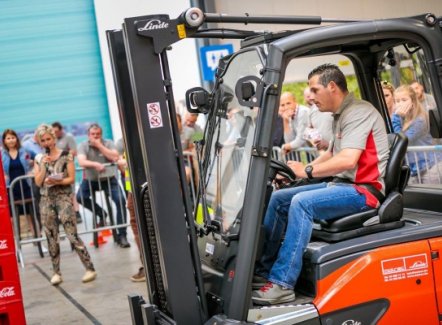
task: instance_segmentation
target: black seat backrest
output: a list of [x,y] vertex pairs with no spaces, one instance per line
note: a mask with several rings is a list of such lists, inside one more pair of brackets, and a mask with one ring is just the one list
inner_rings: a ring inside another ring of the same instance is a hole
[[399,133],[394,133],[388,134],[388,138],[390,145],[390,156],[388,160],[386,168],[385,181],[385,192],[387,196],[391,191],[399,190],[402,185],[400,184],[402,171],[402,167],[403,163],[406,153],[408,145],[408,138],[401,132]]

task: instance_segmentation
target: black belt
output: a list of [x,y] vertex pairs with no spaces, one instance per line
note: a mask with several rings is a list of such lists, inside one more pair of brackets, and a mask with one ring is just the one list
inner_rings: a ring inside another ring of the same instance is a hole
[[382,203],[384,201],[385,197],[380,191],[376,189],[373,185],[364,183],[356,184],[350,180],[345,178],[335,177],[334,177],[332,181],[332,182],[337,183],[345,183],[352,184],[363,187],[364,188],[368,190],[372,195],[376,197],[379,202],[380,203]]

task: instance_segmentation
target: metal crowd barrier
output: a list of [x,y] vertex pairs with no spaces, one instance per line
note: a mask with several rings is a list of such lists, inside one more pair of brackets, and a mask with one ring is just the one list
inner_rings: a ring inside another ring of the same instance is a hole
[[423,161],[418,163],[419,168],[416,169],[418,175],[410,177],[409,184],[442,184],[442,145],[436,145],[434,146],[411,146],[407,148],[406,162],[409,166],[410,162]]
[[[117,185],[120,189],[118,198],[123,218],[123,224],[116,225],[116,211],[114,202],[106,195],[105,187],[107,187],[111,196],[111,177],[105,177],[98,182],[98,190],[93,190],[91,181],[84,178],[84,168],[76,168],[76,178],[74,195],[74,198],[79,190],[81,201],[77,203],[81,205],[80,214],[82,218],[82,225],[77,225],[78,235],[92,233],[94,246],[99,247],[99,238],[98,233],[104,230],[111,230],[115,241],[117,237],[116,229],[130,226],[127,219],[126,201],[123,183],[117,169],[116,174]],[[45,220],[40,220],[38,196],[36,192],[40,189],[35,186],[33,175],[27,175],[15,178],[9,186],[9,197],[14,230],[14,235],[17,253],[21,266],[24,267],[24,259],[22,249],[22,245],[36,243],[41,257],[44,257],[45,248],[42,242],[47,240],[41,227]],[[20,206],[24,215],[30,214],[33,229],[32,238],[25,238],[20,230],[19,210]],[[83,194],[80,189],[80,185],[83,180],[87,181],[91,195],[92,205],[92,211],[87,210],[83,205],[84,201]],[[110,224],[100,228],[97,223],[97,217],[94,203],[97,203],[107,215]],[[13,193],[16,186],[20,187],[21,198],[24,198],[24,182],[27,182],[31,188],[31,197],[24,199],[15,199]],[[116,164],[105,164],[106,168],[117,168]],[[60,238],[66,237],[63,230],[60,233]],[[78,230],[79,227],[84,230]]]
[[281,148],[276,146],[272,148],[272,158],[275,159],[279,160],[283,162],[286,162],[290,160],[299,161],[305,164],[306,164],[312,161],[318,157],[319,153],[317,149],[312,147],[302,147],[289,152],[286,155],[282,154]]

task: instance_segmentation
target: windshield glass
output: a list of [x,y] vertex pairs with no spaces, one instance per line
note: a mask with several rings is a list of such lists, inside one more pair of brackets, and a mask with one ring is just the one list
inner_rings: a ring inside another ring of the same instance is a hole
[[253,76],[260,77],[260,72],[263,66],[257,51],[247,51],[234,56],[229,64],[225,73],[222,77],[223,81],[216,92],[216,126],[214,130],[210,154],[210,161],[206,175],[206,181],[207,205],[211,219],[219,220],[222,225],[222,232],[228,231],[241,210],[246,185],[252,145],[258,108],[243,107],[239,104],[234,91],[238,79],[245,76]]

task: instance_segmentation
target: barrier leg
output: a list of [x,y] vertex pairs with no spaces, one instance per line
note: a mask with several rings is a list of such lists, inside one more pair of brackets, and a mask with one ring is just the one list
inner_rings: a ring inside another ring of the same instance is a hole
[[[114,216],[112,207],[111,203],[109,199],[109,195],[107,195],[111,193],[105,193],[105,200],[108,212],[110,225],[113,226],[115,225]],[[118,242],[118,237],[116,229],[112,229],[112,234],[114,241],[114,242]]]

